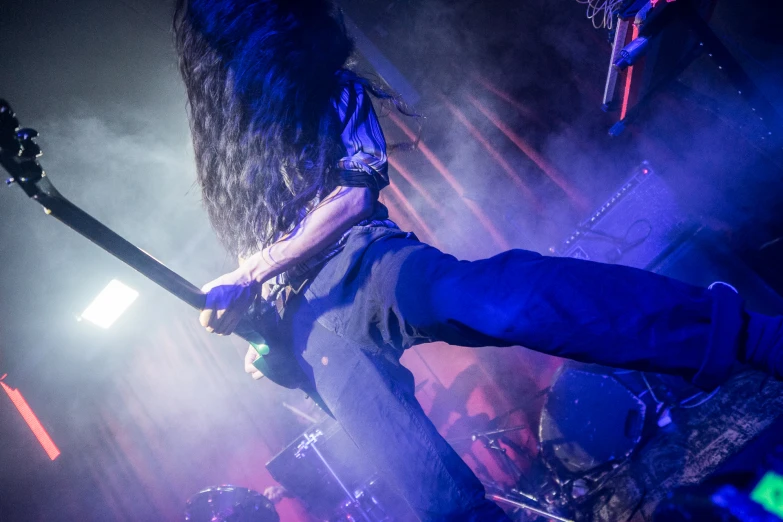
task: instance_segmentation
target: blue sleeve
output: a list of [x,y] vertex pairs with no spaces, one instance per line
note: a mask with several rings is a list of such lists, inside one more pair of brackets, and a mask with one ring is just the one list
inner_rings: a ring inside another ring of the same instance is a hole
[[382,130],[369,95],[360,83],[352,82],[343,89],[339,100],[335,100],[335,105],[341,124],[341,136],[346,154],[338,161],[339,185],[368,187],[376,194],[389,184],[386,143]]

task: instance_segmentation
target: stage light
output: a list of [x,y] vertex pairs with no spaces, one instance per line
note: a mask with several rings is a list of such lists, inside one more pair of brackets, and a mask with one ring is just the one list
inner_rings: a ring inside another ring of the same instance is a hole
[[751,493],[751,499],[760,504],[769,512],[783,518],[783,476],[769,470],[762,478]]
[[103,328],[108,329],[128,308],[138,297],[138,292],[127,286],[114,278],[100,293],[81,315],[79,319],[85,319]]

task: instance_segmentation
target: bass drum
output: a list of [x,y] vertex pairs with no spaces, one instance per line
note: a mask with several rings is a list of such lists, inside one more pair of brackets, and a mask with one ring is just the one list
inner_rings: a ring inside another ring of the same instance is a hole
[[247,488],[225,485],[207,488],[192,496],[187,502],[184,520],[190,522],[279,522],[279,517],[272,502],[261,494]]
[[639,444],[643,436],[647,405],[613,375],[576,369],[567,365],[559,370],[547,395],[540,419],[539,436],[542,458],[560,482],[585,476],[596,472],[607,471],[615,464],[630,456]]

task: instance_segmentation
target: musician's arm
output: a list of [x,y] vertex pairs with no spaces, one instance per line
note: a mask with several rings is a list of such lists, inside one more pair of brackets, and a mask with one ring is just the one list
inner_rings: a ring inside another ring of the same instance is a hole
[[338,187],[318,204],[300,223],[292,232],[277,242],[248,258],[240,267],[249,279],[262,283],[319,253],[337,240],[350,228],[370,216],[374,208],[375,198],[370,189],[363,187]]
[[264,282],[317,254],[339,239],[350,227],[371,216],[380,190],[389,184],[385,139],[370,100],[359,82],[347,84],[335,106],[342,126],[341,136],[346,149],[345,156],[337,162],[338,174],[341,185],[318,204],[292,232],[279,241],[246,259],[238,269],[205,285],[202,290],[207,293],[206,306],[200,316],[201,324],[216,333],[230,333],[257,295]]
[[239,268],[205,285],[201,290],[208,293],[207,304],[199,318],[201,324],[212,332],[223,334],[231,333],[249,305],[261,289],[262,283],[311,257],[339,239],[349,229],[372,214],[376,198],[370,189],[362,187],[338,187],[315,207],[291,233],[269,247],[243,260]]

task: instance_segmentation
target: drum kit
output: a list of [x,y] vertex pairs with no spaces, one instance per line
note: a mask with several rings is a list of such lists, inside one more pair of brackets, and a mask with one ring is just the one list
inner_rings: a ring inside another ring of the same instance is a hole
[[[473,433],[464,439],[474,442],[480,441],[515,481],[514,487],[500,486],[485,479],[487,497],[507,509],[513,519],[522,522],[547,521],[570,522],[580,521],[603,496],[605,485],[655,429],[670,422],[669,409],[697,405],[704,400],[703,394],[681,381],[659,376],[568,363],[557,372],[550,387],[539,393],[544,399],[537,432],[538,453],[530,456],[530,469],[525,474],[507,452],[509,433],[528,428],[518,426]],[[333,420],[325,419],[309,429],[267,463],[269,472],[290,494],[302,500],[315,518],[330,522],[405,522],[419,520],[367,459],[360,458],[354,444]],[[190,522],[275,522],[279,520],[271,502],[257,492],[231,485],[204,489],[188,501],[185,519]]]
[[[510,511],[515,520],[572,522],[589,519],[594,507],[604,501],[607,495],[607,484],[622,470],[622,466],[658,428],[671,423],[670,411],[675,408],[686,408],[698,406],[711,397],[678,378],[628,371],[618,371],[592,365],[566,363],[554,376],[552,385],[542,392],[545,398],[537,429],[538,453],[532,457],[529,475],[517,472],[514,476],[516,483],[513,488],[486,483],[487,496]],[[521,427],[486,433],[473,434],[474,440],[485,440],[485,447],[497,452],[501,459],[510,460],[500,440],[501,434]],[[512,469],[513,462],[505,468]]]

